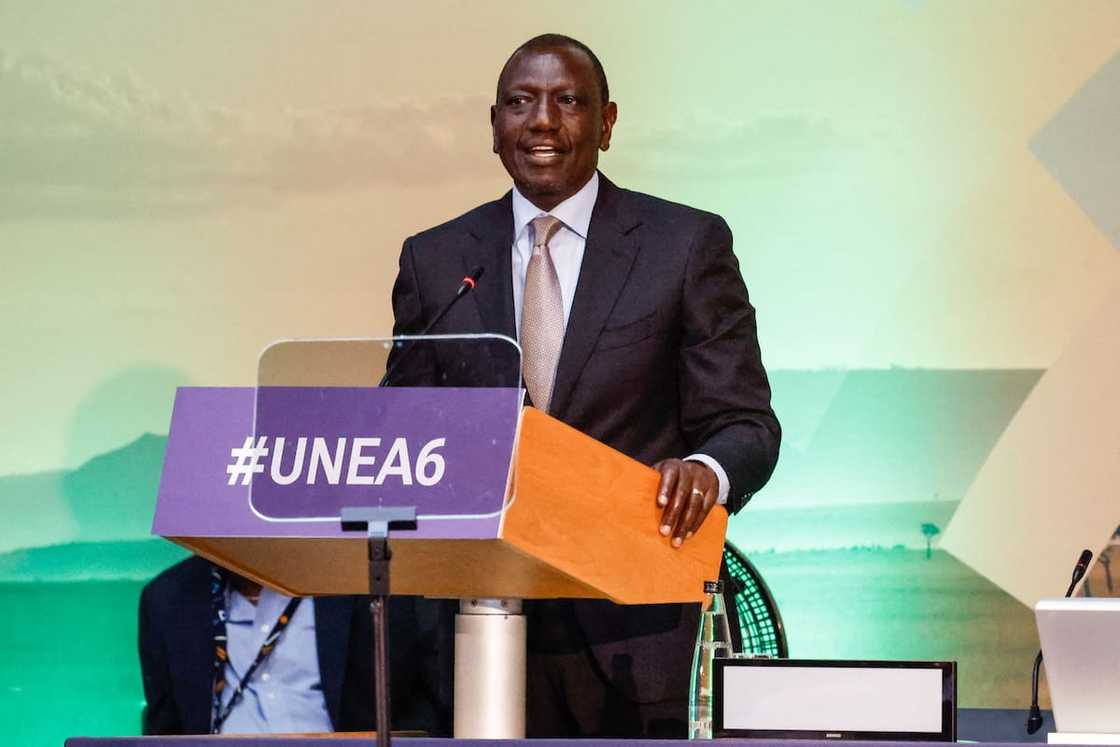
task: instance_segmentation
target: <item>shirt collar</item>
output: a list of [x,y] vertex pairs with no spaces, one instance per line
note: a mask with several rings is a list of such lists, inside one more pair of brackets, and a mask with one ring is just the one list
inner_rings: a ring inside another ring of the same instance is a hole
[[568,228],[586,240],[593,211],[597,197],[599,185],[599,178],[597,170],[585,185],[576,193],[562,202],[550,211],[543,211],[521,194],[515,184],[512,190],[512,207],[514,219],[514,239],[520,237],[532,220],[541,215],[551,215],[559,219]]

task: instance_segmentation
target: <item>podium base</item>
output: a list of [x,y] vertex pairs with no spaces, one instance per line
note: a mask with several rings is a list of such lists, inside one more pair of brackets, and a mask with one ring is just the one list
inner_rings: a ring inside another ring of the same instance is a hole
[[460,602],[460,611],[455,620],[454,711],[454,738],[459,739],[524,739],[526,712],[526,662],[527,626],[520,600],[500,599],[465,599]]

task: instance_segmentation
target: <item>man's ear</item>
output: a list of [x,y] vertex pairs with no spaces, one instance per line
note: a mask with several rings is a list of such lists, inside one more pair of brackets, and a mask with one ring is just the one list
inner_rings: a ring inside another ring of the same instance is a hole
[[492,152],[496,154],[499,152],[497,132],[494,125],[497,113],[495,104],[490,107],[490,120],[492,132]]
[[611,101],[606,104],[603,109],[602,116],[600,144],[600,150],[607,151],[610,145],[610,140],[614,125],[617,119],[617,106],[615,102]]

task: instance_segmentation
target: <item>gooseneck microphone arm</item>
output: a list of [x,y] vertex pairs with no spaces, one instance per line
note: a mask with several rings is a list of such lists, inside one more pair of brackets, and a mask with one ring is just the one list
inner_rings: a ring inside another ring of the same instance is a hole
[[[421,337],[428,335],[461,298],[474,289],[484,272],[484,267],[477,266],[465,276],[451,299],[447,302],[417,336]],[[413,349],[417,340],[413,339],[407,341],[393,365],[388,367],[379,383],[379,387],[388,386],[393,376],[400,367],[401,363]]]
[[[1043,660],[1043,654],[1041,648],[1035,657],[1032,675],[1032,695],[1030,708],[1026,726],[1028,734],[1034,734],[1041,728],[1043,721],[1039,705],[1039,697],[1038,692],[1040,677],[1040,670]],[[1066,598],[1071,597],[1074,589],[1079,581],[1083,578],[1093,558],[1093,552],[1084,548],[1073,570],[1071,582],[1064,596]]]

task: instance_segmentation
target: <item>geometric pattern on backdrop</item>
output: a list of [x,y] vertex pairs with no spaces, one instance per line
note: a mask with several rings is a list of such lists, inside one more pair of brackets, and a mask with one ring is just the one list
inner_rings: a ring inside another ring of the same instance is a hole
[[[1074,335],[1056,363],[1050,367],[1017,414],[978,475],[947,528],[941,546],[1031,607],[1039,598],[1057,596],[1065,589],[1077,553],[1083,548],[1102,550],[1120,522],[1120,430],[1114,426],[1120,418],[1120,286]],[[1029,146],[1037,158],[1115,248],[1120,249],[1120,63],[1120,51],[1095,73],[1034,136]]]

